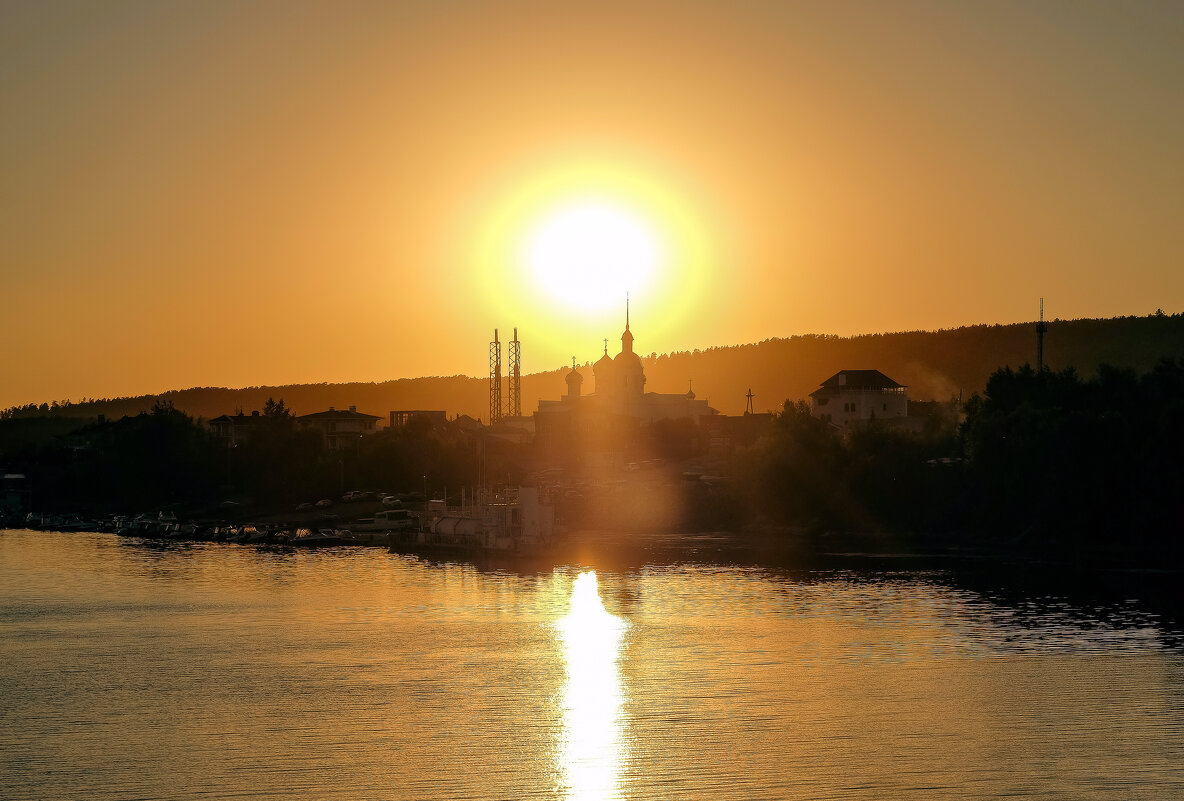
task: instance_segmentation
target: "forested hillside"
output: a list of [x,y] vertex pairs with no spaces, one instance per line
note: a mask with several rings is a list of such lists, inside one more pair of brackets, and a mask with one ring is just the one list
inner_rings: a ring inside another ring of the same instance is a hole
[[[725,414],[739,414],[745,409],[745,393],[752,388],[757,411],[781,408],[784,400],[804,398],[824,380],[841,369],[878,369],[909,388],[910,398],[944,400],[981,391],[996,368],[1036,362],[1036,340],[1034,323],[1003,325],[979,325],[946,330],[902,332],[849,337],[806,335],[692,352],[652,353],[644,359],[648,392],[685,392],[692,381],[695,393]],[[160,400],[197,417],[210,418],[223,414],[260,409],[268,398],[281,398],[296,415],[356,405],[359,411],[384,416],[393,409],[438,409],[488,419],[488,383],[485,377],[450,376],[403,379],[372,383],[305,384],[240,388],[194,388],[129,398],[51,402],[11,408],[0,414],[8,419],[47,416],[92,419],[101,413],[111,419],[146,411]],[[1100,363],[1148,371],[1163,357],[1184,358],[1184,315],[1159,313],[1146,317],[1049,321],[1045,344],[1045,364],[1055,371],[1073,367],[1085,378],[1094,375]],[[523,376],[523,413],[532,414],[540,398],[557,398],[565,392],[562,370],[529,373]],[[593,352],[580,368],[585,375],[584,391],[595,391],[590,363],[601,355]],[[638,352],[646,352],[643,330],[635,343]],[[524,368],[530,370],[529,341],[523,351]]]
[[[805,398],[827,378],[842,369],[877,369],[909,388],[910,399],[947,400],[962,393],[964,398],[983,390],[990,375],[998,368],[1036,362],[1035,323],[1004,325],[978,325],[946,330],[903,332],[852,337],[804,336],[768,340],[752,345],[713,348],[700,352],[671,354],[645,360],[648,389],[656,391],[685,391],[690,377],[696,394],[724,413],[737,414],[744,410],[746,389],[753,389],[756,411],[779,409],[785,400]],[[1085,377],[1094,375],[1100,363],[1146,372],[1162,358],[1184,358],[1184,314],[1149,316],[1048,322],[1044,351],[1045,365],[1054,371],[1072,367]]]

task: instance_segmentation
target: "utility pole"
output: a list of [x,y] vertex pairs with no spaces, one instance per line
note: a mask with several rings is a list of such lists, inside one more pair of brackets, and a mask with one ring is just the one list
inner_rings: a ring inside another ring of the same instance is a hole
[[500,421],[502,417],[501,372],[501,346],[498,336],[498,330],[494,329],[494,340],[489,343],[489,367],[490,371],[489,384],[489,422],[491,426]]
[[516,326],[514,330],[514,338],[508,345],[509,376],[506,414],[511,417],[521,417],[521,349]]
[[1044,337],[1047,327],[1044,318],[1044,300],[1041,296],[1040,303],[1039,320],[1036,327],[1037,339],[1037,362],[1038,372],[1043,372],[1044,368],[1043,357],[1043,351]]

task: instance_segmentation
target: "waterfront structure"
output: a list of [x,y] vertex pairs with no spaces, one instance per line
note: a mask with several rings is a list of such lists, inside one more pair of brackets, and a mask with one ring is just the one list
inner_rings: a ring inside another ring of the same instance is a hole
[[295,419],[301,425],[317,431],[321,434],[328,450],[340,450],[361,437],[375,432],[377,422],[381,417],[358,412],[356,406],[351,405],[348,410],[337,410],[332,406],[326,411],[299,416]]
[[463,491],[460,507],[450,508],[445,500],[432,500],[428,504],[422,529],[417,532],[407,531],[397,532],[392,544],[396,549],[421,550],[443,549],[454,551],[520,551],[540,548],[552,542],[556,527],[554,506],[534,487],[502,488],[496,491],[479,490],[466,500]]
[[898,383],[878,370],[842,370],[824,381],[819,388],[810,394],[812,415],[843,429],[854,423],[876,419],[891,419],[907,417],[908,411],[907,387]]
[[30,492],[25,473],[8,472],[0,467],[0,513],[10,512],[15,513],[22,511],[26,506],[29,493]]

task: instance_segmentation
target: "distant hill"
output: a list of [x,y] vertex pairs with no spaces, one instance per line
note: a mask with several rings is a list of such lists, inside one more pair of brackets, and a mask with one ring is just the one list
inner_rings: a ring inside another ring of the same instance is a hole
[[[727,415],[743,413],[746,403],[745,394],[751,387],[757,412],[779,408],[786,399],[804,398],[829,376],[842,369],[877,369],[908,387],[911,399],[943,400],[980,391],[995,368],[1035,362],[1036,342],[1034,323],[1003,325],[980,325],[937,331],[917,331],[844,337],[811,335],[644,357],[648,391],[685,392],[691,379],[696,395]],[[375,383],[303,384],[239,388],[194,388],[136,397],[94,400],[81,403],[32,405],[6,410],[3,416],[92,418],[100,414],[115,418],[148,410],[158,401],[166,401],[194,416],[209,418],[223,414],[260,409],[268,398],[281,398],[297,415],[354,405],[361,411],[384,417],[394,409],[444,409],[450,416],[460,413],[488,419],[488,383],[485,377],[450,376],[403,379]],[[1045,364],[1058,370],[1071,366],[1090,377],[1101,362],[1145,372],[1161,358],[1184,358],[1184,314],[1050,321],[1045,341]],[[532,414],[540,398],[555,399],[565,393],[564,369],[523,375],[523,413]],[[595,391],[592,370],[588,363],[580,367],[585,376],[585,391]]]
[[[694,392],[725,414],[738,414],[745,409],[745,391],[751,386],[756,411],[779,409],[785,399],[805,398],[827,378],[842,369],[877,369],[907,387],[912,400],[943,400],[982,391],[990,374],[1001,367],[1036,363],[1035,323],[980,325],[935,331],[917,331],[844,337],[812,335],[767,340],[757,344],[715,348],[689,353],[677,353],[646,360],[647,389],[658,391],[686,391],[688,377],[694,379]],[[1184,314],[1050,321],[1045,338],[1044,362],[1052,370],[1074,367],[1081,375],[1092,376],[1101,362],[1145,372],[1162,358],[1184,358]]]

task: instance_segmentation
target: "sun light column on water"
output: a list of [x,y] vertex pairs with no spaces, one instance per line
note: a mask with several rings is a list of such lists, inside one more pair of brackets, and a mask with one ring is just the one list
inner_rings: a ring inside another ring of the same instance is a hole
[[560,767],[569,798],[575,801],[601,801],[620,797],[619,780],[624,749],[622,739],[622,716],[623,696],[618,661],[623,635],[628,623],[606,611],[599,595],[597,576],[593,571],[579,574],[573,585],[570,612],[556,624],[563,641],[567,678],[563,694],[564,736]]

